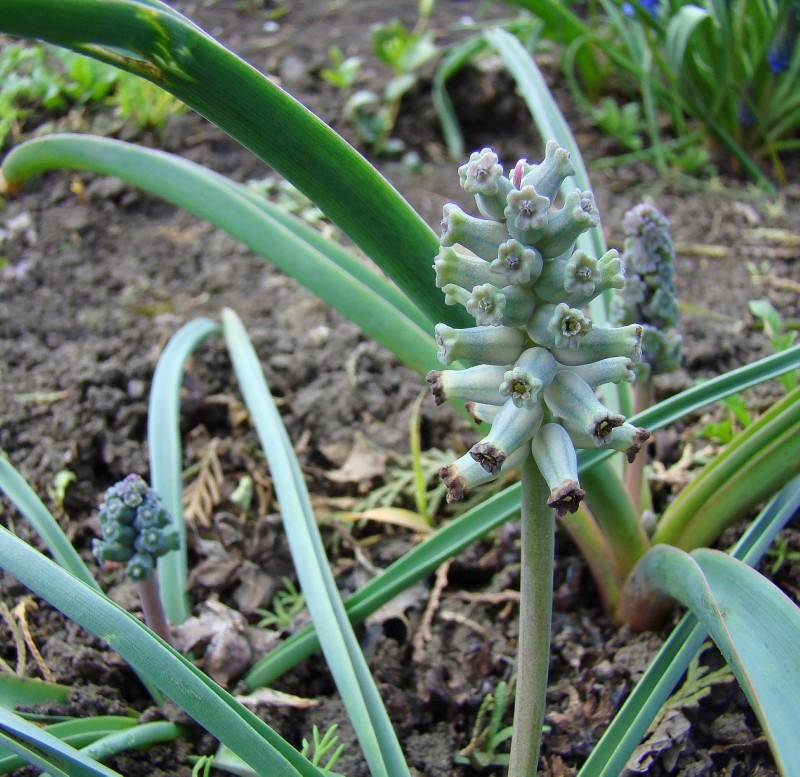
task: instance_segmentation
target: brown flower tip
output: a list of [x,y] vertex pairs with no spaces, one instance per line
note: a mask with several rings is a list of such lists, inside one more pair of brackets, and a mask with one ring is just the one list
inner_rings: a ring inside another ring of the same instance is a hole
[[650,432],[646,429],[641,427],[637,427],[636,432],[632,438],[630,447],[626,451],[627,461],[631,464],[643,446],[650,438]]
[[466,494],[466,483],[464,478],[458,474],[457,468],[452,464],[441,467],[438,471],[439,476],[448,489],[446,500],[449,503],[460,501],[464,499]]
[[551,491],[547,504],[556,510],[557,517],[561,518],[568,512],[575,513],[585,496],[585,492],[575,480],[567,479],[561,485]]
[[446,399],[444,395],[444,389],[441,378],[441,372],[437,370],[430,370],[426,376],[426,380],[428,383],[435,400],[436,405],[440,405],[446,402]]
[[608,436],[614,428],[621,426],[625,422],[625,418],[620,415],[612,413],[608,413],[595,424],[592,434],[599,444],[602,445],[605,443]]
[[508,455],[493,444],[484,442],[485,443],[478,443],[471,448],[469,452],[473,459],[479,463],[483,469],[493,475],[499,475],[503,463]]

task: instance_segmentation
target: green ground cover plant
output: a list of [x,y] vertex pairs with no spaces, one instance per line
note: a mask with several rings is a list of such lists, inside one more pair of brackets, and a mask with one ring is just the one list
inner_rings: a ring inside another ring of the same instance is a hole
[[[588,19],[577,4],[545,0],[512,0],[513,4],[528,9],[543,22],[542,36],[563,46],[563,66],[575,93],[591,113],[631,149],[647,138],[648,155],[664,171],[670,163],[696,169],[709,161],[707,146],[713,143],[750,177],[769,185],[758,165],[767,163],[776,179],[785,179],[780,154],[797,148],[800,123],[800,48],[797,44],[800,27],[800,11],[794,0],[702,0],[693,4],[675,0],[603,0],[589,6]],[[620,102],[615,109],[599,101],[602,95]],[[638,133],[631,123],[634,111],[641,120]],[[617,93],[608,95],[608,84]]]
[[[539,165],[521,160],[504,173],[491,150],[478,151],[461,168],[462,186],[475,196],[480,218],[446,205],[443,233],[438,237],[375,170],[319,119],[169,6],[157,0],[0,0],[0,32],[48,41],[103,60],[160,85],[213,121],[297,186],[387,274],[379,276],[339,246],[246,188],[178,157],[104,138],[56,134],[19,145],[2,162],[6,191],[47,169],[72,168],[118,176],[218,224],[337,308],[421,375],[435,372],[430,382],[443,400],[470,398],[487,434],[467,459],[442,472],[452,499],[519,460],[522,480],[447,523],[343,602],[327,560],[299,464],[246,332],[234,311],[189,322],[174,334],[155,367],[149,413],[150,484],[169,520],[169,542],[148,536],[143,542],[166,552],[158,560],[158,603],[174,625],[188,617],[186,532],[181,505],[182,444],[179,433],[179,392],[186,363],[208,337],[223,337],[242,394],[272,472],[297,576],[314,625],[298,632],[255,664],[244,679],[250,689],[269,683],[321,645],[372,774],[396,777],[410,772],[352,627],[356,622],[506,520],[519,517],[523,528],[522,629],[531,641],[521,644],[509,776],[522,777],[536,772],[548,665],[554,531],[557,519],[578,542],[605,593],[604,600],[620,620],[644,628],[661,618],[665,604],[677,600],[689,610],[582,769],[585,775],[617,775],[709,633],[752,703],[781,770],[798,761],[799,693],[789,670],[800,660],[800,610],[752,567],[800,504],[797,388],[737,435],[660,518],[652,537],[644,531],[637,512],[624,509],[625,490],[612,486],[593,500],[591,516],[578,508],[598,469],[621,450],[632,456],[651,432],[731,393],[798,369],[800,350],[796,345],[632,414],[626,392],[605,391],[601,406],[592,389],[602,384],[628,381],[640,356],[641,324],[609,325],[607,289],[620,287],[619,258],[605,249],[591,187],[569,133],[526,49],[510,33],[493,29],[484,36],[508,66],[548,142]],[[107,598],[46,507],[5,457],[0,459],[0,486],[36,530],[56,561],[52,561],[4,528],[0,565],[34,592],[105,641],[131,664],[158,703],[168,696],[222,743],[212,766],[245,775],[320,775],[321,760],[304,756],[149,628]],[[53,774],[110,775],[99,754],[185,733],[181,727],[120,720],[84,723],[90,743],[82,750],[60,730],[35,726],[8,706],[0,709],[0,742],[9,753]],[[770,499],[730,554],[707,549],[728,525]],[[64,689],[24,681],[9,687],[6,698],[18,703],[23,693],[63,694]],[[104,543],[134,534],[104,522]],[[331,742],[314,736],[316,751]],[[429,268],[437,263],[440,289]]]

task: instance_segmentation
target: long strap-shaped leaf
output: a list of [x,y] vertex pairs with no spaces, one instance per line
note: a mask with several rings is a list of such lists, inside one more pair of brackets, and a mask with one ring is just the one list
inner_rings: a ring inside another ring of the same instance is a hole
[[179,206],[223,229],[302,284],[395,354],[403,362],[422,375],[438,365],[432,331],[421,312],[389,281],[345,251],[330,244],[289,216],[278,216],[279,211],[237,184],[192,162],[170,154],[110,139],[76,135],[55,135],[30,141],[14,149],[3,163],[3,174],[8,184],[13,185],[45,170],[64,167],[83,169],[118,177]]
[[373,776],[402,777],[409,773],[396,736],[347,616],[328,563],[301,470],[287,433],[268,388],[257,356],[238,317],[231,310],[225,310],[222,319],[225,337],[246,405],[250,412],[263,449],[268,458],[283,518],[284,527],[297,574],[313,621],[321,638],[322,648],[366,757]]
[[261,720],[120,606],[69,573],[3,527],[0,527],[0,566],[28,588],[105,642],[125,659],[137,673],[148,679],[215,737],[224,742],[260,774],[282,777],[321,777],[322,772],[311,764]]
[[33,724],[11,711],[0,708],[0,744],[36,767],[47,770],[54,777],[121,777],[118,772],[110,769],[88,757],[50,733]]
[[[95,136],[56,133],[28,141],[12,149],[3,161],[2,171],[8,188],[12,189],[32,176],[48,170],[64,168],[80,169],[115,176],[201,216],[245,242],[252,249],[301,282],[307,277],[315,293],[345,314],[344,305],[336,305],[337,275],[327,267],[331,262],[347,275],[357,280],[413,321],[427,333],[430,327],[427,317],[385,276],[344,248],[244,186],[188,160],[160,151],[113,139]],[[313,249],[313,254],[321,253],[327,261],[320,263],[315,273],[308,273],[309,261],[291,261],[271,246],[271,233],[276,221]],[[256,209],[242,208],[243,197]],[[230,192],[233,198],[229,203],[222,192]],[[256,214],[263,214],[263,222],[259,225]],[[254,232],[260,226],[263,235]]]
[[641,564],[641,573],[648,583],[656,586],[691,609],[712,637],[733,671],[762,725],[777,763],[783,774],[791,774],[800,759],[800,609],[767,579],[746,565],[719,551],[699,548],[690,554],[668,545],[658,545],[648,552]]
[[[518,513],[520,504],[520,484],[515,484],[450,522],[391,565],[379,576],[370,581],[351,596],[344,605],[354,623],[362,620],[379,607],[434,570],[437,566]],[[800,367],[800,345],[792,349],[766,358],[714,379],[663,402],[631,420],[654,431],[699,408],[766,379]],[[319,647],[314,627],[308,627],[298,632],[256,664],[243,679],[250,689],[270,683]],[[579,457],[579,469],[584,469],[613,454],[608,451],[582,451]]]
[[137,74],[166,89],[213,122],[298,187],[371,257],[427,315],[432,323],[443,321],[455,326],[470,326],[469,316],[460,306],[446,307],[442,293],[432,284],[430,266],[438,250],[437,237],[393,187],[356,151],[323,122],[277,86],[177,12],[161,3],[132,0],[2,0],[0,7],[0,32],[40,39],[81,51]]
[[[709,634],[691,612],[685,615],[667,639],[581,769],[580,777],[616,777],[623,772],[625,765],[691,661]],[[731,551],[732,556],[750,565],[757,564],[782,527],[794,516],[800,504],[800,478],[795,478],[763,509]]]
[[7,459],[0,455],[0,488],[27,519],[57,561],[74,575],[99,592],[100,587],[91,572],[53,516],[38,496]]
[[186,589],[188,574],[186,527],[183,519],[182,484],[183,458],[180,431],[180,394],[186,363],[191,355],[208,336],[220,333],[219,325],[209,319],[200,318],[187,323],[172,336],[157,363],[151,387],[148,412],[148,442],[151,485],[164,502],[179,538],[179,547],[158,559],[160,596],[167,616],[174,624],[183,623],[190,613]]

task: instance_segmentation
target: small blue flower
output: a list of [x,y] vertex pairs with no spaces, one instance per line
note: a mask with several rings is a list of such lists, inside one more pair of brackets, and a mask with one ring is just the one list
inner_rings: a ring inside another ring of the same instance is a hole
[[772,73],[777,75],[787,70],[790,64],[792,51],[792,47],[790,43],[786,42],[781,47],[773,46],[770,50],[767,56],[767,61]]
[[[660,0],[640,0],[640,4],[643,9],[650,13],[653,18],[658,18],[660,9]],[[632,18],[636,16],[636,10],[633,4],[629,2],[624,2],[621,7],[622,13],[626,16]]]

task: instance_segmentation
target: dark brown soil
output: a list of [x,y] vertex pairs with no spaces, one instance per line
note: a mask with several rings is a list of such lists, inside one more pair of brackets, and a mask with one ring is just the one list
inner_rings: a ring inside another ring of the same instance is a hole
[[[337,496],[346,505],[382,480],[383,462],[407,452],[410,414],[424,382],[319,301],[224,234],[164,203],[112,180],[59,172],[32,181],[0,211],[0,253],[8,259],[0,278],[0,447],[53,509],[87,560],[98,526],[93,513],[102,490],[131,471],[147,475],[146,410],[153,367],[166,340],[186,321],[231,306],[246,323],[324,516]],[[800,233],[800,187],[794,183],[767,197],[733,177],[724,177],[725,195],[708,185],[696,192],[639,165],[591,174],[609,244],[620,245],[622,215],[645,198],[668,215],[679,250],[676,284],[684,303],[685,369],[658,384],[661,396],[769,353],[769,344],[748,313],[747,300],[767,297],[786,318],[797,318],[798,251],[755,230],[765,228]],[[512,674],[516,638],[517,528],[513,522],[456,558],[439,579],[441,598],[425,642],[419,629],[435,580],[361,629],[363,644],[412,767],[426,777],[482,773],[454,762],[454,754],[467,746],[482,698]],[[220,495],[192,543],[192,595],[197,614],[217,599],[255,622],[292,568],[272,501],[244,514],[227,499],[244,473],[267,485],[268,474],[238,400],[223,347],[210,341],[189,369],[183,417],[187,467],[215,447],[224,475]],[[603,616],[584,563],[566,539],[559,536],[551,682],[542,771],[553,776],[574,774],[665,635],[632,633]],[[319,3],[297,0],[273,30],[257,2],[176,2],[178,7],[263,71],[277,76],[284,87],[357,145],[360,141],[342,117],[343,95],[319,77],[331,44],[364,58],[359,86],[377,87],[387,75],[371,54],[368,25],[397,15],[413,25],[417,4],[355,0]],[[671,711],[672,738],[643,754],[639,773],[655,775],[770,775],[776,773],[757,724],[736,684],[716,686],[699,707]],[[101,643],[43,605],[32,618],[33,637],[57,680],[76,686],[73,714],[91,715],[147,706],[145,694],[125,664]],[[458,186],[455,161],[447,159],[430,99],[429,70],[403,103],[396,133],[423,161],[417,172],[396,160],[372,160],[432,225],[438,223],[442,205],[453,199],[469,206]],[[492,69],[463,74],[452,85],[470,149],[491,144],[507,162],[540,155],[543,145],[505,73]],[[318,700],[309,710],[261,708],[266,720],[296,745],[316,722],[323,730],[335,722],[347,747],[335,770],[350,777],[368,774],[322,659],[315,656],[276,683],[280,690]],[[139,137],[241,181],[264,178],[270,171],[197,116],[171,118],[164,134]],[[411,547],[407,534],[372,524],[353,530],[339,524],[325,530],[338,580],[349,591]],[[109,765],[127,775],[189,775],[188,753],[213,752],[213,741],[199,739],[110,760]],[[471,430],[427,400],[422,413],[423,444],[455,449],[469,441]],[[558,96],[588,161],[614,150],[575,111],[550,69]],[[683,427],[659,434],[657,449],[665,468],[704,443]],[[440,41],[463,37],[453,25],[477,3],[440,0],[431,23]],[[373,471],[348,475],[342,467],[352,446],[363,438],[382,449]],[[115,572],[97,571],[111,596],[135,610],[133,591]],[[68,468],[78,476],[60,509],[47,494],[57,472]],[[4,573],[2,598],[11,606],[26,592]],[[27,541],[36,541],[23,522],[7,510],[5,518]],[[796,597],[796,565],[782,572],[790,594]],[[4,636],[0,656],[13,661],[13,642]],[[487,18],[508,18],[509,7],[493,6]],[[235,688],[235,671],[223,662],[222,671]],[[91,114],[71,118],[90,130]],[[758,264],[759,285],[748,270],[749,261]],[[658,496],[667,499],[673,486],[661,484]],[[713,649],[703,662],[718,666]]]

